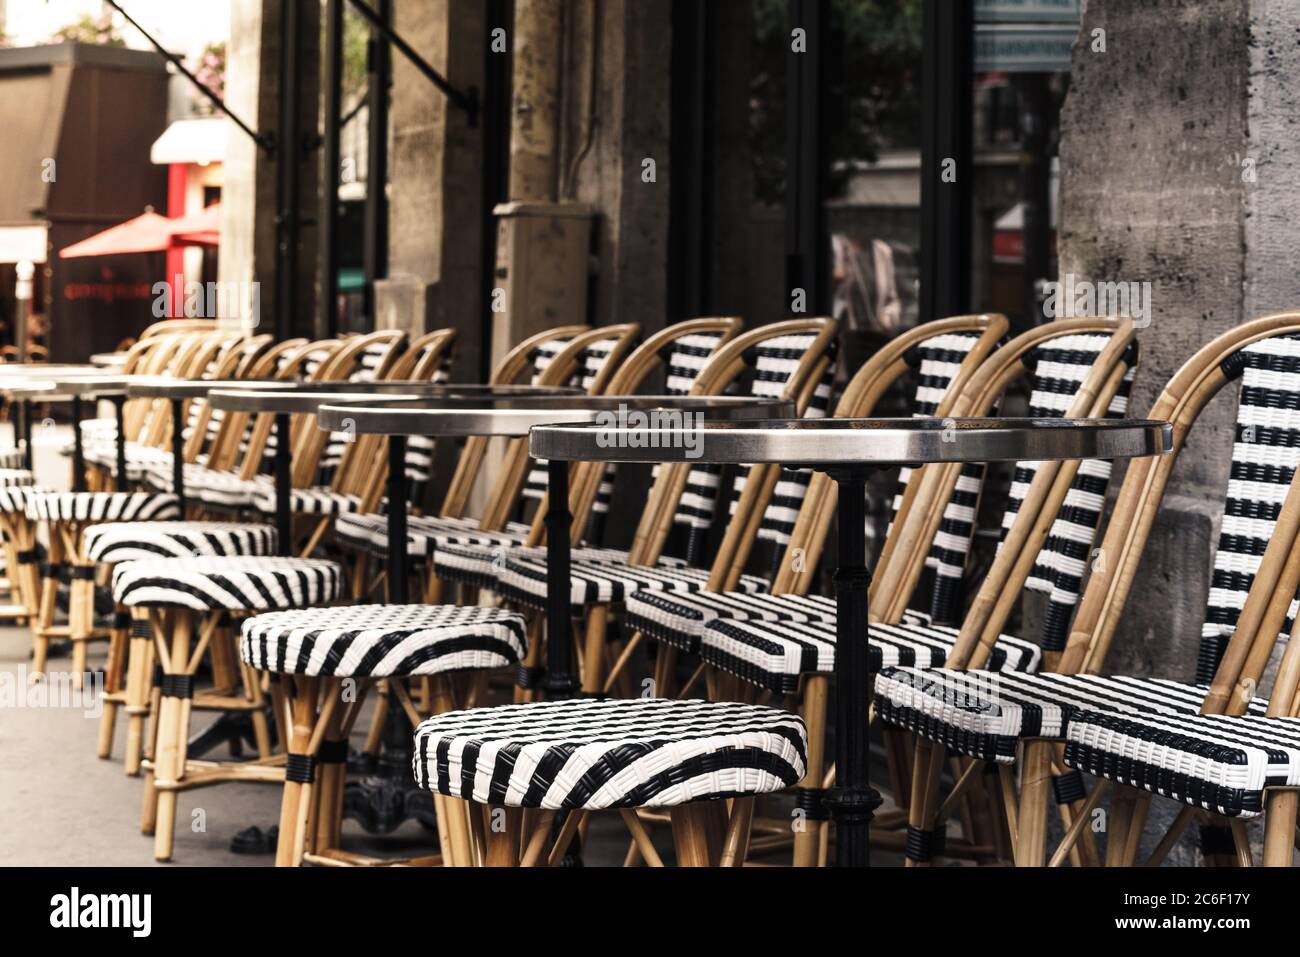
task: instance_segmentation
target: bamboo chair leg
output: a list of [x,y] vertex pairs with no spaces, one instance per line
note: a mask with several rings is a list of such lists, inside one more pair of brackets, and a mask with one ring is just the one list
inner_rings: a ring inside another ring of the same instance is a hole
[[[825,771],[825,752],[827,732],[828,680],[825,676],[816,675],[808,678],[804,688],[802,715],[808,730],[808,752],[805,778],[798,785],[804,789],[818,789]],[[795,867],[815,867],[821,840],[820,832],[826,823],[817,819],[798,820],[794,836],[793,861]]]
[[[283,794],[275,861],[277,867],[295,867],[301,864],[300,850],[303,846],[297,831],[303,818],[302,806],[310,797],[310,789],[306,783],[286,778]],[[293,680],[296,693],[291,705],[292,719],[286,751],[290,756],[305,754],[315,725],[319,679],[305,676],[295,676]]]
[[[160,718],[154,765],[154,787],[156,791],[156,818],[154,852],[155,859],[161,861],[170,860],[173,851],[176,810],[178,794],[174,787],[184,776],[188,728],[189,699],[169,696],[162,699],[165,717]],[[169,675],[186,674],[192,634],[193,616],[187,612],[178,612],[173,616]]]
[[1047,741],[1031,740],[1024,743],[1021,765],[1022,771],[1018,832],[1018,851],[1016,861],[1017,867],[1043,867],[1046,861],[1047,815],[1051,790],[1051,745]]
[[634,809],[620,809],[620,814],[632,837],[632,843],[624,862],[625,867],[636,867],[643,859],[648,866],[660,868],[665,865],[654,847],[650,831]]
[[705,801],[672,807],[670,814],[678,867],[708,867],[715,866],[720,857],[721,849],[713,819],[722,809],[721,802]]
[[1143,791],[1136,795],[1132,815],[1127,828],[1122,866],[1131,868],[1135,865],[1152,799],[1151,793]]
[[1296,791],[1284,790],[1269,790],[1265,798],[1265,832],[1263,866],[1268,867],[1287,867],[1293,864],[1294,844],[1300,795]]
[[1121,785],[1115,788],[1115,793],[1110,805],[1105,862],[1105,866],[1110,867],[1123,866],[1122,862],[1137,795],[1136,791],[1130,787]]
[[139,775],[144,743],[145,724],[150,711],[150,703],[153,649],[148,630],[148,620],[133,615],[131,638],[129,642],[125,702],[127,733],[124,755],[124,771],[129,776]]
[[1049,868],[1060,867],[1089,825],[1092,812],[1110,789],[1111,782],[1103,779],[1095,787],[1074,818],[1070,827],[1048,864]]
[[743,797],[733,800],[730,818],[728,823],[719,866],[727,868],[742,867],[747,856],[754,812],[755,799],[751,797]]
[[1237,866],[1246,868],[1253,867],[1253,859],[1248,832],[1244,821],[1239,818],[1233,818],[1229,824],[1233,839],[1236,852]]
[[522,822],[522,809],[515,807],[487,806],[483,809],[488,818],[484,831],[486,842],[485,864],[489,867],[515,867],[519,866]]
[[377,684],[376,689],[377,693],[375,705],[363,750],[364,754],[377,758],[380,750],[385,720],[388,712],[388,700],[390,692],[389,684],[387,679],[381,679]]
[[43,569],[40,582],[40,598],[37,616],[32,629],[33,639],[33,655],[32,676],[33,680],[43,677],[47,666],[49,643],[49,631],[54,627],[57,597],[58,583],[55,570],[57,561],[62,558],[62,544],[57,536],[51,535],[49,562]]
[[588,610],[585,642],[584,665],[581,685],[583,693],[600,693],[604,687],[605,645],[609,612],[608,605],[595,605]]
[[1010,847],[1013,862],[1018,854],[1018,804],[1013,768],[1007,764],[999,764],[998,769],[1001,802],[1006,819],[1007,833]]
[[552,846],[547,860],[548,866],[556,866],[563,858],[582,821],[586,816],[586,812],[581,810],[574,810],[567,813],[556,840]]
[[1177,843],[1180,837],[1197,814],[1197,810],[1190,806],[1183,806],[1146,863],[1145,867],[1158,867]]
[[[108,662],[106,666],[104,684],[105,698],[101,715],[97,745],[97,758],[106,759],[110,757],[116,730],[118,713],[122,708],[123,701],[116,700],[120,696],[125,699],[126,672],[129,666],[129,636],[126,628],[119,627],[119,620],[115,617],[113,627],[110,632]],[[122,613],[120,608],[114,615]]]
[[[542,658],[544,618],[539,615],[530,615],[527,619],[526,650],[522,666],[525,671],[535,674],[535,669],[541,664]],[[518,704],[529,703],[535,699],[533,689],[516,686],[513,692],[513,703]]]
[[537,815],[533,823],[532,829],[520,862],[520,867],[534,867],[538,865],[546,851],[556,812],[548,810],[544,810]]
[[[938,794],[943,766],[946,760],[945,751],[943,747],[925,739],[917,738],[913,769],[912,793],[908,814],[908,830],[920,834],[929,833],[938,807]],[[922,867],[930,865],[930,860],[917,860],[909,855],[904,862],[906,867]]]

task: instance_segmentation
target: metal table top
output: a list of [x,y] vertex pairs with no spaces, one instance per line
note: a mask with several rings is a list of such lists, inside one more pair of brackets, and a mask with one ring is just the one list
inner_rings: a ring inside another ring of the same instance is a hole
[[120,368],[125,365],[127,358],[127,353],[123,352],[114,352],[110,353],[102,353],[92,354],[89,358],[90,364],[98,368],[111,370]]
[[124,396],[131,381],[130,377],[101,374],[95,375],[56,375],[41,379],[29,379],[18,381],[0,380],[0,391],[11,398],[50,402],[68,401],[75,398],[87,398]]
[[422,382],[340,383],[292,383],[283,389],[268,388],[256,390],[232,389],[211,392],[209,399],[213,407],[224,410],[263,413],[316,413],[322,406],[393,401],[407,401],[444,406],[449,403],[492,403],[505,400],[556,400],[583,395],[579,390],[552,387],[437,384]]
[[234,390],[285,389],[293,387],[294,383],[282,380],[199,380],[147,376],[131,378],[127,394],[133,398],[149,398],[180,399],[203,398],[218,390]]
[[105,369],[92,365],[74,364],[12,363],[0,363],[0,380],[23,379],[46,379],[76,375],[101,376],[106,374]]
[[445,402],[422,400],[404,401],[381,405],[322,406],[319,411],[319,427],[333,431],[349,430],[362,434],[447,436],[452,437],[485,436],[524,437],[536,426],[558,422],[598,424],[606,419],[619,421],[650,413],[681,419],[684,414],[721,419],[764,420],[794,413],[794,404],[790,401],[724,397],[640,396],[579,396],[545,399],[505,399],[492,402],[470,400],[459,402],[452,408]]
[[910,465],[937,462],[1031,461],[1128,458],[1167,453],[1172,447],[1172,427],[1169,423],[1145,420],[992,418],[933,419],[802,419],[749,422],[707,421],[686,426],[667,423],[653,432],[630,424],[548,424],[531,433],[530,455],[546,459],[650,463],[688,461],[715,463],[775,463],[804,466],[869,465]]

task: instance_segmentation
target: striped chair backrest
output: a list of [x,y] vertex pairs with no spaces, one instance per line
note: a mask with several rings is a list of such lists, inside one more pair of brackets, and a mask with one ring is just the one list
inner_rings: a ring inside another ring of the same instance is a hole
[[[1039,552],[1025,588],[1049,595],[1049,609],[1044,625],[1043,648],[1062,648],[1068,635],[1069,623],[1080,597],[1083,572],[1095,541],[1112,468],[1109,461],[1083,462]],[[954,494],[948,505],[926,562],[934,577],[929,613],[935,621],[950,621],[961,618],[962,582],[973,536],[984,469],[976,464],[963,468]],[[1066,334],[1039,344],[1025,361],[1032,371],[1028,416],[1036,418],[1061,418],[1068,410],[1113,337],[1105,333]],[[1005,540],[1038,470],[1039,462],[1021,462],[1015,463],[1007,505],[1002,515],[1001,540]],[[1133,342],[1123,359],[1129,368],[1107,411],[1107,417],[1123,417],[1137,366],[1137,347]]]
[[[612,338],[596,340],[582,350],[577,366],[567,385],[580,389],[587,394],[593,394],[612,353],[620,344],[620,340]],[[524,498],[539,501],[545,497],[548,481],[545,461],[536,460],[530,468],[521,494]],[[563,348],[565,342],[554,340],[537,349],[534,361],[535,373],[532,383],[537,384],[541,375]]]
[[[802,358],[818,337],[814,332],[777,337],[756,347],[750,393],[753,397],[776,399],[787,393],[790,378],[798,371]],[[758,542],[766,544],[773,553],[773,572],[781,550],[788,544],[811,478],[811,472],[782,469],[760,520],[756,535]],[[837,370],[836,343],[832,342],[826,352],[827,362],[803,412],[803,418],[825,418],[829,413],[833,384]],[[750,474],[748,466],[736,470],[728,513],[734,518]],[[712,495],[716,498],[717,478],[710,466],[702,466],[687,480],[690,489],[697,472],[713,481]],[[708,490],[708,485],[701,481],[701,488]]]
[[[1274,529],[1289,486],[1300,460],[1300,334],[1286,334],[1259,340],[1235,352],[1219,366],[1229,380],[1241,379],[1229,481],[1198,654],[1196,681],[1208,684],[1212,679],[1234,630]],[[1292,600],[1283,632],[1288,635],[1298,607]]]

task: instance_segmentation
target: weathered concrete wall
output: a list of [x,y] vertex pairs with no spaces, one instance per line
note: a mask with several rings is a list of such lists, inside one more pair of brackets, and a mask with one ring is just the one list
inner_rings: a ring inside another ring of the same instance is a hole
[[[222,195],[222,242],[218,269],[220,282],[260,282],[260,321],[263,331],[275,331],[276,301],[276,166],[274,158],[259,151],[253,141],[231,124],[225,162]],[[232,111],[258,131],[274,131],[278,124],[278,93],[280,85],[280,0],[232,0],[225,99]],[[319,62],[319,5],[304,3],[300,18],[302,32],[300,125],[305,133],[318,128]],[[315,311],[316,229],[304,224],[299,251],[299,326],[308,329]],[[303,157],[300,170],[300,208],[304,217],[314,218],[319,181],[317,155],[313,153]]]
[[[471,130],[462,111],[456,109],[395,49],[390,123],[391,127],[389,234],[389,276],[376,284],[376,328],[401,328],[414,335],[444,327],[458,328],[457,374],[471,380],[478,376],[481,349],[479,283],[482,268],[491,268],[480,263],[482,219],[481,178],[481,127]],[[457,89],[483,85],[484,6],[476,0],[398,0],[394,6],[394,24],[403,37]]]
[[[1200,346],[1247,317],[1242,291],[1245,280],[1245,198],[1237,161],[1247,148],[1248,16],[1246,0],[1090,0],[1075,50],[1071,88],[1062,115],[1060,269],[1080,280],[1151,282],[1151,325],[1141,332],[1141,367],[1133,398],[1133,410],[1143,413],[1175,370]],[[1209,515],[1199,502],[1222,502],[1233,435],[1232,396],[1224,396],[1204,412],[1176,468],[1166,509],[1150,545],[1114,648],[1116,663],[1156,665],[1161,674],[1191,676],[1211,566],[1204,522],[1217,522],[1222,507],[1211,504]],[[1093,51],[1093,30],[1105,30],[1105,53]],[[1161,577],[1177,568],[1177,585],[1164,588]]]
[[[572,43],[572,74],[589,70],[595,35],[598,76],[596,118],[589,147],[577,142],[566,154],[563,170],[569,174],[571,198],[595,206],[599,214],[596,226],[597,269],[594,314],[596,323],[639,322],[647,332],[663,328],[667,306],[667,255],[670,209],[671,0],[608,0],[599,4],[577,3]],[[654,160],[655,182],[643,182],[643,161]],[[585,104],[573,97],[570,109],[585,110]]]
[[[1141,333],[1142,363],[1132,408],[1143,413],[1177,367],[1218,333],[1258,315],[1300,306],[1300,273],[1293,259],[1300,237],[1296,112],[1300,102],[1300,6],[1284,0],[1088,0],[1062,123],[1062,181],[1061,270],[1080,279],[1152,282],[1152,325]],[[1205,410],[1182,455],[1146,551],[1106,670],[1189,678],[1193,669],[1228,472],[1237,388],[1231,387]],[[1174,808],[1157,801],[1145,844],[1154,845]],[[1169,863],[1190,863],[1198,858],[1193,837],[1184,839]],[[1106,53],[1092,51],[1092,30],[1105,29]]]

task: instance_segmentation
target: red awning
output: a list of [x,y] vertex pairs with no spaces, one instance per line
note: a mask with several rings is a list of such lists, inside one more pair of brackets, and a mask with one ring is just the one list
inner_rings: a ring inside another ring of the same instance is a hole
[[164,251],[177,245],[217,245],[219,238],[220,204],[213,204],[199,213],[174,219],[148,212],[65,248],[58,253],[61,259]]

